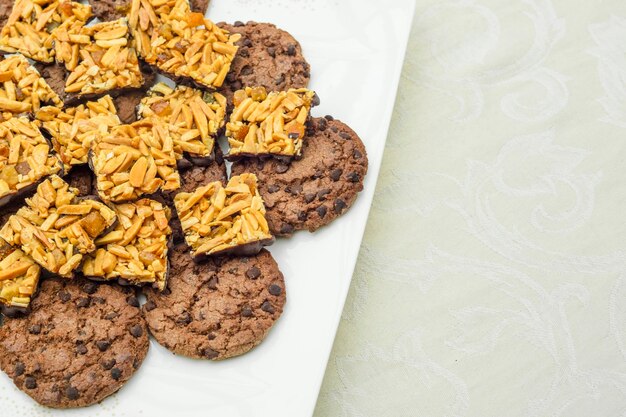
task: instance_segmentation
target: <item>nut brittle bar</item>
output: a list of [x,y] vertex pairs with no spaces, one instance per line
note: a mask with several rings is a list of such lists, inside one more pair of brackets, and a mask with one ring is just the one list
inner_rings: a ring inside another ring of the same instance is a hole
[[14,247],[18,247],[48,271],[67,278],[72,277],[73,271],[79,267],[85,254],[92,252],[96,249],[94,240],[115,223],[116,215],[112,209],[97,201],[77,198],[78,190],[72,188],[56,174],[40,183],[34,196],[26,199],[26,205],[19,209],[0,230],[0,237]]
[[40,275],[41,269],[32,258],[19,249],[13,247],[0,239],[0,304],[9,307],[21,309],[25,309],[29,306],[32,296],[36,291]]
[[51,147],[39,130],[36,122],[31,122],[27,117],[19,117],[0,122],[0,206],[5,205],[17,196],[27,193],[44,177],[60,172],[62,167],[57,157],[51,153]]
[[98,192],[103,201],[122,202],[136,199],[143,195],[154,193],[160,189],[164,191],[172,191],[180,188],[180,177],[176,167],[176,159],[173,147],[173,141],[166,124],[155,118],[141,119],[133,124],[117,126],[109,134],[100,136],[93,142],[90,164],[96,175]]
[[[135,49],[140,57],[144,58],[150,53],[153,36],[158,36],[158,33],[161,28],[161,23],[160,16],[166,16],[171,14],[173,9],[177,5],[177,0],[131,0],[131,4],[128,16],[129,24]],[[179,5],[186,10],[184,4]],[[167,29],[166,25],[163,29]]]
[[42,122],[42,127],[50,136],[55,151],[67,168],[76,165],[86,164],[88,160],[88,154],[91,144],[96,136],[109,133],[111,129],[121,123],[116,113],[116,109],[111,97],[107,95],[96,101],[92,101],[62,110],[58,108],[48,106],[43,108],[36,114],[36,118]]
[[142,199],[136,202],[114,205],[117,216],[118,222],[112,230],[96,240],[97,250],[86,257],[82,270],[85,276],[108,280],[120,278],[132,284],[140,285],[151,282],[156,289],[163,290],[166,284],[168,265],[167,259],[168,243],[171,230],[168,224],[170,216],[170,210],[159,202],[149,199]]
[[272,156],[292,158],[301,156],[302,145],[306,129],[306,124],[315,95],[313,91],[305,89],[291,89],[287,91],[267,93],[264,87],[248,87],[243,90],[238,90],[234,96],[234,108],[229,121],[226,125],[226,134],[231,148],[226,158],[232,160],[247,156]]
[[162,82],[152,88],[144,99],[140,103],[138,112],[140,117],[157,117],[167,123],[172,134],[174,143],[174,149],[177,159],[181,158],[184,152],[188,154],[193,158],[208,158],[212,156],[215,139],[225,123],[226,105],[226,98],[218,93],[205,92],[185,86],[179,86],[172,88]]
[[192,253],[195,258],[227,253],[239,255],[250,255],[258,253],[262,247],[273,243],[274,239],[269,230],[265,215],[265,209],[263,201],[258,191],[256,175],[247,173],[237,176],[233,176],[225,187],[218,181],[199,188],[192,193],[180,193],[176,195],[174,202],[186,240],[192,249]]
[[65,92],[78,95],[78,97],[88,96],[93,97],[114,90],[140,88],[143,83],[143,77],[135,50],[130,46],[128,26],[125,18],[110,22],[105,22],[80,28],[74,35],[68,34],[70,44],[74,43],[79,45],[78,50],[79,58],[75,60],[73,49],[56,57],[58,61],[64,62],[70,71],[66,81]]
[[[147,63],[155,67],[166,75],[183,80],[190,80],[199,85],[213,89],[222,86],[238,48],[235,44],[240,38],[240,34],[231,34],[204,17],[201,13],[192,13],[187,0],[178,0],[170,12],[148,17],[150,21],[154,26],[153,19],[158,18],[159,25],[153,28],[158,29],[146,34],[150,39],[150,48],[146,51],[145,47],[138,48]],[[138,12],[136,18],[134,14],[134,2],[131,11],[129,21],[132,28],[142,27],[142,19]],[[157,0],[142,0],[140,4],[149,3],[153,5],[161,2]],[[138,39],[143,39],[141,34]]]
[[41,76],[35,68],[31,66],[25,57],[21,55],[15,55],[6,58],[0,61],[0,110],[3,120],[10,119],[13,115],[37,111],[43,105],[52,105],[58,107],[62,107],[62,101]]
[[53,45],[54,41],[52,34],[57,27],[65,22],[76,23],[80,26],[84,25],[92,16],[91,7],[77,2],[50,0],[16,0],[6,24],[0,33],[0,50],[11,53],[19,52],[25,56],[34,60],[49,63],[53,61],[54,53]]

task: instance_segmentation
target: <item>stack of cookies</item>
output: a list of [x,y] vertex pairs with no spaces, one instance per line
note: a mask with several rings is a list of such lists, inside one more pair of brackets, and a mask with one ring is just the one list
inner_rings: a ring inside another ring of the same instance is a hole
[[198,359],[219,360],[246,353],[261,342],[282,312],[286,299],[284,278],[266,246],[299,230],[314,231],[336,219],[350,208],[362,188],[368,160],[363,143],[352,129],[332,117],[312,117],[311,110],[320,100],[308,87],[310,70],[298,42],[286,32],[266,23],[214,23],[205,17],[208,0],[90,0],[84,3],[66,0],[0,0],[0,122],[0,367],[17,386],[42,405],[59,408],[81,407],[96,403],[117,391],[139,368],[149,349],[149,334],[172,353]]

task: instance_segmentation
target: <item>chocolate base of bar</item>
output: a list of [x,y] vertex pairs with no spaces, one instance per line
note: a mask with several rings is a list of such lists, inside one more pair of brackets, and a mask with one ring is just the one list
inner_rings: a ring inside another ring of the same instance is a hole
[[184,76],[178,76],[166,71],[162,70],[156,65],[152,64],[148,64],[155,72],[164,76],[170,79],[177,85],[182,85],[198,89],[203,91],[216,92],[218,87],[210,86],[197,82],[193,78]]
[[275,238],[273,237],[269,239],[265,239],[226,249],[209,254],[203,253],[198,254],[196,253],[192,253],[193,258],[196,263],[200,263],[212,257],[222,256],[226,255],[246,257],[247,256],[252,256],[257,254],[266,246],[271,246],[275,242]]
[[64,103],[66,107],[74,107],[79,105],[88,101],[94,101],[99,99],[104,96],[109,95],[113,98],[116,98],[124,94],[136,92],[145,91],[146,87],[144,85],[137,87],[127,87],[116,89],[114,89],[98,93],[92,93],[80,95],[81,94],[68,94],[67,92],[63,98]]

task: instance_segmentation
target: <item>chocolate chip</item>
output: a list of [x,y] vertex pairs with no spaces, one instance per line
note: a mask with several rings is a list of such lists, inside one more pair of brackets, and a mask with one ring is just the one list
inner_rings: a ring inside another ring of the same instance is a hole
[[294,140],[299,138],[300,136],[300,134],[296,132],[293,132],[288,134],[288,138]]
[[165,288],[161,293],[161,295],[168,296],[171,294],[171,290],[169,288]]
[[77,388],[70,386],[66,388],[65,393],[68,399],[73,400],[75,400],[79,398],[79,392]]
[[273,284],[271,285],[270,285],[268,290],[271,295],[278,296],[282,293],[282,289],[279,285]]
[[359,174],[355,172],[349,173],[347,177],[350,182],[356,183],[360,181],[360,179],[361,179]]
[[110,346],[110,342],[109,342],[105,340],[99,340],[101,341],[97,341],[96,344],[97,348],[102,352],[105,352]]
[[179,171],[183,171],[191,169],[193,166],[193,165],[189,160],[185,158],[182,158],[177,161],[177,167]]
[[151,311],[156,308],[156,304],[151,300],[144,305],[145,311]]
[[267,50],[268,54],[272,57],[274,58],[276,55],[276,48],[272,47],[268,47]]
[[324,174],[324,172],[320,170],[316,170],[316,171],[313,176],[314,180],[315,179],[321,178]]
[[249,306],[244,306],[241,311],[241,315],[244,317],[250,317],[254,314]]
[[270,314],[273,314],[275,311],[274,307],[273,307],[269,301],[264,301],[261,307],[262,310]]
[[76,303],[77,307],[81,308],[85,308],[89,306],[91,301],[89,297],[80,297]]
[[213,333],[209,333],[207,336],[208,340],[214,340],[216,337],[217,336]]
[[86,354],[88,350],[86,346],[85,345],[81,343],[76,346],[76,352],[81,355],[82,355]]
[[253,266],[253,267],[247,270],[246,272],[246,276],[250,279],[254,280],[258,278],[261,274],[261,271],[257,266]]
[[113,368],[110,373],[111,373],[111,377],[115,380],[119,380],[122,374],[122,371],[118,368]]
[[331,129],[334,133],[337,133],[338,132],[338,128],[336,126],[332,126]]
[[36,324],[29,326],[29,333],[36,335],[40,334],[41,332],[41,325],[37,324]]
[[247,47],[243,47],[239,49],[238,54],[243,57],[245,58],[249,57],[249,49],[248,51]]
[[101,362],[101,365],[103,369],[108,370],[112,369],[115,365],[116,364],[116,360],[114,358],[110,358],[112,359],[105,360]]
[[320,206],[316,208],[316,212],[317,212],[320,218],[324,218],[327,213],[327,208],[324,206]]
[[334,200],[334,211],[339,214],[340,213],[345,209],[347,205],[346,204],[342,199],[338,198]]
[[90,282],[86,282],[82,287],[82,291],[90,295],[94,294],[97,290],[98,286],[96,283]]
[[287,235],[293,233],[295,229],[294,228],[293,226],[289,224],[283,223],[280,229],[280,233],[283,234]]
[[235,76],[233,72],[227,74],[226,79],[227,82],[231,83],[235,81]]
[[275,166],[275,172],[281,174],[286,172],[289,168],[289,166],[285,164],[280,163]]
[[270,193],[274,193],[280,190],[280,186],[276,185],[277,184],[273,184],[268,187],[268,192]]
[[295,196],[296,196],[302,192],[302,188],[303,189],[301,184],[292,184],[286,188],[286,191]]
[[133,337],[138,338],[142,336],[143,334],[143,329],[141,325],[139,324],[135,324],[130,328],[130,332]]
[[351,137],[348,133],[344,132],[340,132],[339,135],[342,138],[347,140],[352,138]]
[[296,53],[296,49],[295,45],[291,44],[293,45],[289,45],[287,49],[287,55],[292,56],[294,56]]
[[285,82],[285,75],[281,73],[279,77],[275,79],[275,84],[278,86],[280,86],[284,84]]
[[183,312],[177,319],[177,323],[184,325],[189,325],[187,324],[191,323],[192,319],[191,315],[187,312]]
[[216,358],[219,354],[219,353],[209,348],[205,348],[203,351],[203,356],[210,360]]
[[25,371],[25,366],[23,363],[19,362],[17,362],[14,367],[14,377],[18,377],[22,375]]
[[253,46],[253,42],[248,38],[244,38],[242,41],[242,45],[245,47],[251,47]]
[[315,93],[311,103],[312,106],[317,106],[319,105],[321,101],[317,93]]
[[316,194],[314,193],[306,193],[304,197],[306,203],[310,203],[316,198]]
[[322,131],[326,130],[327,126],[327,120],[324,118],[320,118],[317,123],[317,130],[318,128],[321,132]]
[[140,305],[140,304],[137,298],[133,295],[132,295],[128,297],[127,298],[126,300],[129,305],[135,307],[139,307]]
[[326,115],[324,118],[329,121],[333,121],[334,119],[334,117],[330,115]]
[[71,295],[67,292],[66,291],[62,291],[58,293],[58,295],[62,302],[64,303],[70,300],[71,299]]
[[249,66],[247,65],[243,67],[240,73],[240,74],[244,76],[249,75],[253,72],[252,68]]
[[235,21],[233,25],[235,27],[239,27],[244,26],[244,23],[241,21]]
[[214,276],[215,277],[210,278],[207,284],[208,288],[212,290],[217,290],[218,279]]
[[327,196],[330,192],[330,189],[329,189],[325,188],[327,189],[323,189],[318,192],[317,195],[319,201],[325,201],[326,199],[326,194]]
[[25,378],[24,383],[25,388],[29,389],[33,389],[37,388],[37,383],[35,378],[30,376],[29,376]]
[[338,181],[341,177],[341,173],[342,175],[343,171],[342,169],[333,169],[335,170],[331,171],[330,176],[333,181]]
[[308,217],[308,215],[306,211],[300,211],[298,214],[298,220],[305,222]]
[[107,320],[112,320],[118,317],[119,315],[118,313],[114,312],[109,312],[111,313],[107,313],[104,318]]

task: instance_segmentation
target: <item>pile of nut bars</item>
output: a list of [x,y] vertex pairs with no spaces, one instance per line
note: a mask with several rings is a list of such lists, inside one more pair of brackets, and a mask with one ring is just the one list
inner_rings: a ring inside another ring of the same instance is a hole
[[[176,163],[183,158],[212,160],[217,136],[225,134],[230,145],[226,159],[265,157],[297,158],[301,153],[307,119],[316,95],[305,88],[267,93],[263,87],[248,87],[235,93],[232,104],[214,90],[223,84],[237,50],[238,34],[230,34],[200,14],[191,12],[188,0],[133,0],[126,19],[93,24],[91,6],[66,0],[17,0],[0,36],[0,51],[6,53],[0,64],[0,205],[20,205],[0,229],[0,304],[17,309],[27,309],[43,272],[69,278],[79,274],[98,280],[122,280],[126,283],[165,289],[168,269],[167,252],[171,234],[170,219],[177,214],[193,257],[199,258],[221,254],[253,254],[272,242],[255,174],[234,175],[227,183],[213,182],[188,193],[178,191],[181,182]],[[111,96],[142,87],[143,80],[142,66],[147,64],[179,84],[173,87],[161,82],[150,89],[138,108],[139,121],[122,125]],[[87,163],[95,175],[98,197],[83,197],[62,178],[75,167]],[[54,92],[33,66],[34,62],[63,64],[67,72],[64,99]],[[164,201],[163,195],[173,201],[176,213]],[[225,120],[231,105],[230,119]]]

